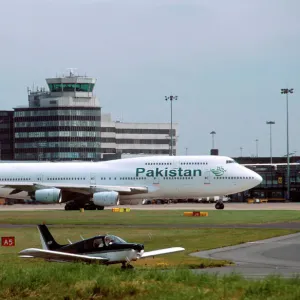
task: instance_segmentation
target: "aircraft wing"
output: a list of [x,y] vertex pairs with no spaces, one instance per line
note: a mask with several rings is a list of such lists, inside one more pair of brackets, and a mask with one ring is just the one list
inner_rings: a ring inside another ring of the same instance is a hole
[[109,260],[107,258],[97,257],[93,257],[85,255],[76,254],[63,252],[47,250],[35,248],[30,248],[20,251],[18,255],[22,258],[40,258],[48,260],[58,261],[71,262],[99,262],[104,263]]
[[94,193],[94,192],[111,191],[119,192],[121,194],[137,194],[146,193],[157,189],[159,188],[152,186],[146,187],[148,186],[128,186],[106,185],[96,185],[80,184],[72,183],[68,184],[62,183],[63,184],[58,183],[54,184],[42,183],[17,183],[15,184],[10,182],[1,186],[4,188],[8,188],[25,191],[34,191],[42,189],[51,188],[57,188],[62,190],[84,194],[88,195]]
[[172,248],[168,248],[157,250],[156,250],[145,252],[141,255],[140,259],[154,256],[166,254],[177,252],[184,251],[185,249],[186,248],[178,247],[170,247]]

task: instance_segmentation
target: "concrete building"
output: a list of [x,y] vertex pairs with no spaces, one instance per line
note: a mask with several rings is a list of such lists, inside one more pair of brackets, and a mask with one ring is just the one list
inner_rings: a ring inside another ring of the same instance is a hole
[[13,116],[14,112],[13,111],[9,111],[3,110],[5,111],[0,111],[0,160],[13,160],[14,158],[14,123]]
[[16,107],[14,113],[15,141],[15,160],[100,160],[100,142],[101,110],[98,99],[93,94],[93,90],[96,82],[95,78],[76,76],[71,72],[68,76],[46,79],[50,91],[47,91],[43,88],[32,91],[28,89],[28,97],[29,105],[26,107]]
[[[117,153],[123,158],[133,156],[165,155],[170,155],[170,147],[171,143],[170,136],[170,123],[131,123],[127,122],[113,121],[110,114],[102,114],[101,119],[101,151],[103,155]],[[177,151],[177,134],[178,124],[174,123],[173,126],[173,155],[176,155]]]

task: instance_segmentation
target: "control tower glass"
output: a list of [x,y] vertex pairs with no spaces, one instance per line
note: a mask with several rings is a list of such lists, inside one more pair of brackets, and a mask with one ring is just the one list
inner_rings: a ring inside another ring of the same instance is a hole
[[48,85],[51,93],[52,92],[92,92],[94,88],[94,84],[92,83],[50,83]]

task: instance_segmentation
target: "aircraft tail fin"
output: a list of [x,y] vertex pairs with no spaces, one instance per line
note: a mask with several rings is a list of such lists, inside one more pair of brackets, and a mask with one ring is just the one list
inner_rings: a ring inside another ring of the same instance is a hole
[[42,246],[44,250],[54,250],[58,249],[62,247],[62,245],[58,244],[53,237],[49,230],[47,226],[43,224],[44,225],[38,225],[38,229]]

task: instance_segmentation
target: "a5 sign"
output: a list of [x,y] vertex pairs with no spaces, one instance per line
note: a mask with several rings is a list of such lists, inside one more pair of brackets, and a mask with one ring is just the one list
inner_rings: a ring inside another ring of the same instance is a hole
[[15,237],[1,237],[1,246],[6,247],[11,247],[15,246]]

